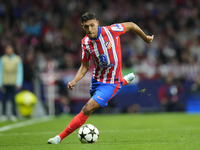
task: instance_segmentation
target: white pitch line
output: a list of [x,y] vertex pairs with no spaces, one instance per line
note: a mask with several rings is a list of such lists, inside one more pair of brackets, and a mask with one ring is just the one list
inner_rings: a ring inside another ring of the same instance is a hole
[[39,135],[39,134],[43,135],[46,134],[44,135],[49,134],[55,134],[59,132],[59,131],[55,132],[33,132],[35,133],[30,132],[18,133],[0,133],[0,137],[3,136],[12,136],[25,135]]
[[22,127],[35,124],[45,122],[50,121],[54,118],[50,117],[43,117],[41,118],[33,119],[17,123],[9,125],[8,125],[1,127],[0,128],[0,132],[2,132],[16,128]]

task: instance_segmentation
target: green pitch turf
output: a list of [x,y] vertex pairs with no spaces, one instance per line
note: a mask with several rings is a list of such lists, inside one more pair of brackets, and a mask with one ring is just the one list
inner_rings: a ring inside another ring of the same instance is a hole
[[[0,150],[200,150],[200,115],[174,114],[163,114],[141,114],[137,115],[133,114],[103,115],[92,115],[86,123],[90,123],[94,125],[98,128],[100,132],[100,136],[98,141],[94,144],[81,144],[77,136],[77,130],[61,142],[60,144],[56,145],[47,144],[47,140],[52,137],[61,132],[66,126],[73,117],[74,116],[64,116],[53,119],[49,121],[26,126],[12,129],[6,131],[0,132]],[[0,123],[0,130],[3,126],[14,123],[9,122],[4,124]]]

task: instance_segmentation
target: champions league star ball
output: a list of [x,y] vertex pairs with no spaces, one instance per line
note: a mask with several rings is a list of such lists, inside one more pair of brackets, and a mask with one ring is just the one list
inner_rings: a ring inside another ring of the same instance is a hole
[[86,124],[81,127],[80,128],[78,132],[78,137],[82,144],[83,143],[93,143],[97,142],[97,141],[99,137],[99,132],[98,130],[94,125],[90,124]]

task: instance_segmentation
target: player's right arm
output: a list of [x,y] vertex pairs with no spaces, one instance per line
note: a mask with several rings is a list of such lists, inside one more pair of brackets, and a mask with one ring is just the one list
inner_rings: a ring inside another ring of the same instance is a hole
[[85,61],[87,62],[82,62],[82,63],[74,79],[72,79],[74,80],[68,83],[68,88],[69,90],[73,90],[74,88],[74,87],[79,80],[83,78],[89,69],[89,65],[90,63],[89,62],[91,61]]

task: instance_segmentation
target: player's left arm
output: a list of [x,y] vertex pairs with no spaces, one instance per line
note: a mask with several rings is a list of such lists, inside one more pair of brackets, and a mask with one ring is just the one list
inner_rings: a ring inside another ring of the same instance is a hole
[[150,36],[145,34],[141,28],[139,26],[132,22],[128,22],[124,23],[121,24],[123,24],[125,28],[125,32],[127,32],[131,30],[133,32],[139,35],[144,41],[148,43],[152,42],[152,41],[154,37],[154,35]]

